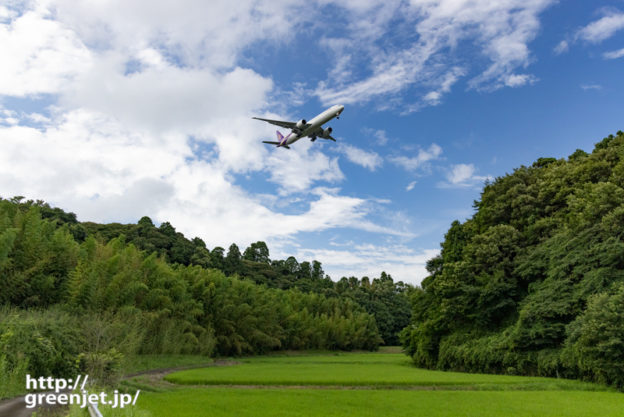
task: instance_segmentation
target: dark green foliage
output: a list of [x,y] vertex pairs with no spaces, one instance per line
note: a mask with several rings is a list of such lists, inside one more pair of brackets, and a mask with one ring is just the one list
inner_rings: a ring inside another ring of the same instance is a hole
[[586,310],[568,327],[569,337],[567,341],[564,357],[570,367],[578,369],[581,376],[601,382],[616,385],[619,389],[624,388],[624,285],[620,284],[614,289],[613,293],[601,293],[591,297]]
[[226,275],[233,275],[240,272],[242,263],[241,261],[242,257],[241,253],[237,245],[233,243],[229,248],[226,256],[224,260],[224,271]]
[[440,256],[428,261],[427,268],[430,274],[422,283],[422,288],[412,293],[413,321],[402,333],[403,344],[419,366],[482,372],[495,372],[578,377],[624,386],[623,356],[624,324],[621,314],[624,307],[624,200],[624,135],[619,132],[598,143],[591,155],[577,149],[567,160],[540,158],[530,168],[522,167],[484,187],[480,201],[475,202],[476,214],[464,223],[453,222],[443,242]]
[[259,241],[258,242],[252,243],[245,251],[243,255],[244,259],[254,262],[263,263],[267,264],[270,263],[269,250],[265,242]]
[[336,291],[339,296],[349,298],[359,304],[369,313],[374,316],[381,336],[385,345],[399,345],[399,332],[409,324],[411,313],[408,293],[414,288],[400,281],[395,283],[390,275],[382,272],[380,278],[373,279],[372,284],[367,276],[359,280],[354,277],[341,279],[336,285]]

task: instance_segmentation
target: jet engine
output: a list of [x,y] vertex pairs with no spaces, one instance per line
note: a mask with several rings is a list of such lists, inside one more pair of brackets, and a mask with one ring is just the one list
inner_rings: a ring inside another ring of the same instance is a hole
[[333,129],[331,127],[327,127],[327,128],[323,130],[323,136],[328,136],[332,133]]
[[305,119],[302,119],[296,123],[296,127],[299,129],[303,129],[306,125],[307,123]]

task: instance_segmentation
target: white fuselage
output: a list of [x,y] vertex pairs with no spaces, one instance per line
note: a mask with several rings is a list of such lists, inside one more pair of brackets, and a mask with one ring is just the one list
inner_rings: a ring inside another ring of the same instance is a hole
[[334,118],[339,116],[344,109],[344,105],[334,105],[307,122],[307,126],[301,131],[293,129],[287,140],[286,144],[289,145],[304,137],[311,136],[318,132],[321,126]]

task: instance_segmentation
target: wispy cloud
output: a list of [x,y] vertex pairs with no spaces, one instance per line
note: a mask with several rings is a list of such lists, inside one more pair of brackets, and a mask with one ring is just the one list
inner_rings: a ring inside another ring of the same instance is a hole
[[569,43],[567,40],[563,40],[557,44],[553,50],[556,55],[559,55],[564,53],[568,51],[569,49]]
[[603,17],[588,24],[577,32],[577,37],[582,40],[592,43],[599,43],[611,37],[620,30],[624,29],[624,13],[617,11],[610,11]]
[[375,144],[383,146],[387,144],[389,140],[388,136],[385,130],[381,129],[363,128],[362,131],[365,135],[369,136],[373,136]]
[[[581,41],[592,44],[598,44],[612,37],[619,31],[624,29],[624,13],[613,9],[603,11],[603,17],[593,21],[581,28],[577,30],[572,34],[568,34],[566,39],[562,40],[554,49],[554,53],[558,55],[567,52],[572,44]],[[604,59],[615,59],[624,56],[624,49],[603,53]]]
[[371,171],[375,171],[379,167],[382,165],[383,161],[382,157],[375,152],[366,151],[357,147],[342,143],[338,146],[337,150],[346,156],[349,161],[353,163],[361,166]]
[[606,59],[617,59],[623,57],[624,57],[624,48],[621,49],[612,51],[604,53],[603,56]]
[[414,188],[417,183],[417,181],[413,181],[409,183],[406,187],[406,191],[410,191]]
[[451,166],[446,175],[447,181],[438,184],[441,188],[462,187],[470,187],[481,186],[484,181],[488,180],[492,180],[492,177],[486,176],[476,175],[476,167],[472,164],[457,164]]
[[437,88],[427,93],[423,98],[425,104],[434,106],[440,104],[442,99],[443,95],[449,93],[453,84],[457,82],[459,78],[465,75],[465,69],[458,67],[453,67],[446,73],[442,75],[440,79],[436,81]]
[[416,156],[410,157],[403,155],[390,157],[389,160],[399,166],[409,171],[414,171],[423,167],[428,162],[439,158],[442,153],[442,148],[433,142],[428,149],[419,149]]
[[579,87],[585,91],[592,90],[601,90],[602,88],[602,86],[598,84],[583,84]]
[[[383,17],[376,17],[379,10],[375,1],[368,2],[369,7],[350,10],[344,35],[332,41],[335,64],[327,80],[318,84],[315,94],[325,103],[335,102],[360,103],[380,98],[379,107],[402,106],[411,112],[428,105],[438,105],[452,86],[469,72],[481,72],[469,81],[469,87],[480,90],[495,90],[506,86],[515,87],[532,83],[538,80],[532,74],[516,71],[528,66],[532,60],[527,44],[534,39],[539,29],[538,15],[555,1],[549,0],[491,2],[487,0],[460,2],[452,0],[401,3],[393,2],[384,8]],[[474,62],[462,62],[459,66],[455,63],[462,60],[456,53],[459,42],[469,42],[481,50],[490,63],[486,68],[474,68]],[[395,28],[403,28],[392,33],[395,42],[389,43],[386,36],[383,43],[378,41]],[[345,79],[333,76],[335,72],[346,72],[351,75]],[[362,31],[364,25],[368,30]]]

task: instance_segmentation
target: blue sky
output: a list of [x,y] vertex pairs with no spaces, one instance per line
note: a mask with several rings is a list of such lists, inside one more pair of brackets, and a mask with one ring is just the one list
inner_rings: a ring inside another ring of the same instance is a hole
[[[200,236],[210,248],[235,242],[242,248],[257,240],[267,240],[273,258],[319,259],[333,279],[348,275],[376,277],[383,270],[402,280],[417,284],[425,276],[424,262],[435,255],[451,221],[469,218],[484,182],[544,156],[566,157],[578,148],[590,151],[599,139],[624,128],[624,1],[485,0],[343,1],[181,1],[174,6],[141,0],[130,3],[114,0],[93,3],[64,0],[4,1],[0,10],[0,195],[42,199],[78,214],[79,220],[135,222],[145,214],[157,222],[168,221],[189,237]],[[292,120],[309,119],[334,103],[346,105],[341,119],[330,122],[338,142],[300,140],[291,150],[271,148],[260,141],[274,138],[275,127],[250,119],[255,116]]]

